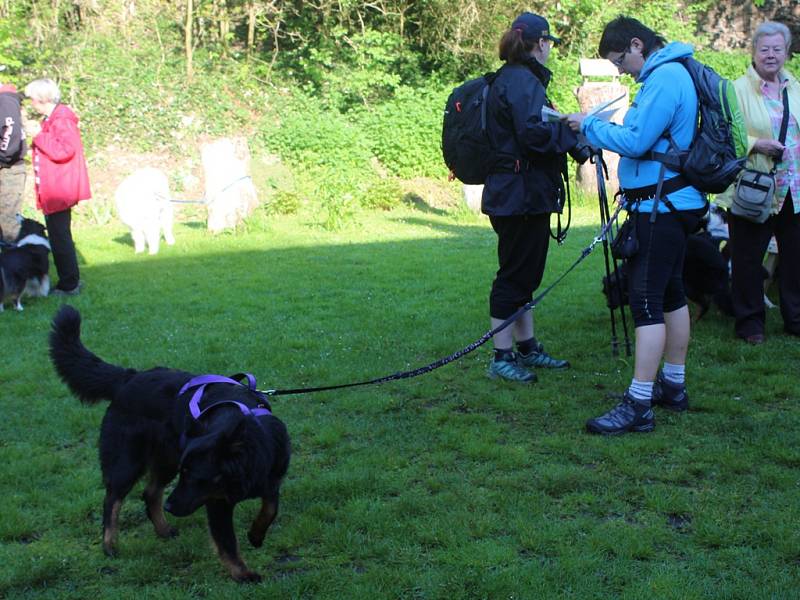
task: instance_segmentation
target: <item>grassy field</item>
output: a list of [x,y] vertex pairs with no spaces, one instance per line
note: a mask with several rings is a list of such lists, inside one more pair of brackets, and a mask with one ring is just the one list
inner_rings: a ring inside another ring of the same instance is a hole
[[[203,511],[173,522],[180,536],[168,542],[155,537],[136,488],[123,508],[118,559],[101,554],[101,488],[96,443],[104,406],[84,407],[60,384],[48,360],[45,341],[60,299],[29,300],[24,312],[0,314],[3,356],[0,366],[0,597],[69,599],[280,598],[742,598],[797,598],[800,593],[800,344],[781,333],[777,311],[768,314],[768,343],[756,349],[734,340],[731,322],[714,309],[694,328],[688,372],[691,412],[679,415],[657,413],[656,432],[609,439],[586,435],[583,422],[612,406],[607,394],[623,391],[632,373],[631,358],[611,356],[608,312],[601,293],[602,249],[598,248],[536,307],[537,335],[553,355],[571,359],[571,371],[539,373],[540,383],[527,387],[495,382],[484,376],[490,353],[488,346],[425,376],[375,387],[274,398],[273,408],[288,426],[295,447],[279,515],[261,550],[250,547],[244,534],[258,507],[254,500],[239,505],[236,522],[245,561],[265,577],[260,585],[242,586],[232,582],[211,549]],[[256,217],[239,232],[210,237],[199,221],[185,220],[176,229],[177,244],[154,256],[137,256],[122,225],[76,227],[85,291],[69,301],[82,312],[85,345],[110,362],[138,368],[167,365],[199,373],[253,372],[262,388],[316,386],[367,379],[426,364],[477,340],[488,328],[487,294],[496,266],[494,233],[483,218],[420,207],[360,215],[358,222],[335,234],[321,229],[315,216]],[[571,265],[596,232],[596,210],[578,209],[567,244],[551,247],[545,285]]]

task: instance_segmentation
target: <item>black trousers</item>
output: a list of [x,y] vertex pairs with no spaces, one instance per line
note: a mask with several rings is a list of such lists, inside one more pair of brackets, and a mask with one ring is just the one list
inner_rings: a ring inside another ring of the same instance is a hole
[[550,213],[545,214],[504,216],[490,216],[490,221],[498,237],[498,257],[499,267],[490,294],[490,316],[497,319],[506,319],[532,299],[533,292],[540,285],[545,267],[550,236]]
[[729,213],[729,229],[731,249],[732,274],[731,285],[733,307],[735,318],[735,333],[742,338],[757,334],[764,334],[766,313],[763,295],[763,284],[765,277],[763,261],[771,236],[775,235],[779,249],[778,268],[778,283],[780,298],[780,309],[786,331],[800,335],[800,214],[794,213],[791,191],[787,196],[779,214],[770,216],[764,224],[758,224]]
[[67,210],[44,216],[53,257],[59,280],[55,287],[65,291],[73,290],[79,283],[79,271],[75,247],[71,232],[71,208]]

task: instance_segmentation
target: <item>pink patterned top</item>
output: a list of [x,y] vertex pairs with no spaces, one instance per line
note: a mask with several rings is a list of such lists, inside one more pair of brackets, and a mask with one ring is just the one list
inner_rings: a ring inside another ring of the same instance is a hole
[[[791,191],[794,213],[800,213],[800,131],[796,117],[790,114],[785,143],[785,148],[782,159],[777,168],[775,177],[776,181],[776,189],[778,200],[778,213],[782,209],[787,193]],[[783,105],[782,98],[776,99],[767,94],[766,84],[762,81],[762,93],[770,118],[774,138],[778,140],[783,116]],[[786,79],[781,86],[781,94],[788,83]]]

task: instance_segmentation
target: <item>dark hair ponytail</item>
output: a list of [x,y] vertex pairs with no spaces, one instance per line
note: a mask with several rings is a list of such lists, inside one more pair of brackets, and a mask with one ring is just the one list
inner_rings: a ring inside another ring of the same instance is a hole
[[538,42],[538,40],[524,40],[520,29],[509,29],[502,37],[499,44],[499,58],[509,64],[521,64],[527,61],[531,52]]

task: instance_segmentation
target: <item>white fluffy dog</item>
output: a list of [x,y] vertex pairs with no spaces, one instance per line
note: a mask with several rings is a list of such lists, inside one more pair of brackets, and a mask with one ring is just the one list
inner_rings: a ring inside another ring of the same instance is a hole
[[130,227],[136,254],[144,251],[146,241],[150,255],[158,253],[160,239],[162,230],[166,244],[172,245],[175,241],[172,233],[173,211],[167,175],[159,169],[147,167],[137,170],[122,181],[115,193],[115,199],[118,216],[123,223]]

